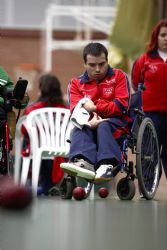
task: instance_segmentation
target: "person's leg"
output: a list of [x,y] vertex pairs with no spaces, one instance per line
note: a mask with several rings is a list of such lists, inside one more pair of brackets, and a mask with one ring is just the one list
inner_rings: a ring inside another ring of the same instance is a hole
[[42,187],[43,192],[44,194],[48,194],[49,189],[53,186],[52,177],[52,173],[53,161],[51,160],[42,160],[41,164],[40,177],[40,184]]
[[[163,123],[162,116],[157,112],[145,112],[146,116],[147,117],[148,117],[153,121],[154,125],[154,126],[156,130],[159,145],[159,149],[161,153],[162,147],[162,143],[164,136],[165,136],[164,131],[165,124]],[[162,173],[162,169],[161,162],[160,163],[160,167],[159,180],[161,177]],[[164,158],[165,159],[165,154],[162,152],[161,154],[161,160],[163,161],[162,159]],[[164,156],[162,156],[163,154],[164,154]],[[165,164],[165,162],[163,163]],[[167,166],[166,167],[167,170]],[[167,124],[166,125],[167,127]],[[166,164],[167,165],[167,162]]]
[[94,179],[95,174],[94,165],[96,162],[96,154],[97,156],[96,150],[95,135],[95,131],[90,129],[90,128],[85,126],[82,130],[75,128],[73,132],[72,133],[70,150],[69,157],[69,162],[61,164],[61,168],[67,173],[71,175],[82,177],[90,180]]
[[162,131],[162,145],[161,158],[164,171],[166,177],[167,179],[167,115],[163,115],[162,119],[161,117],[163,126]]
[[72,134],[70,149],[69,157],[70,161],[73,161],[73,159],[79,157],[85,159],[87,159],[90,163],[95,164],[96,164],[96,159],[97,155],[96,150],[96,142],[95,144],[96,135],[95,131],[90,129],[90,128],[85,126],[82,130],[75,128]]
[[103,122],[98,126],[97,133],[97,143],[98,147],[97,154],[97,169],[95,179],[95,181],[106,181],[111,180],[114,174],[113,175],[113,170],[116,170],[115,169],[121,161],[121,152],[120,147],[114,137],[113,134],[117,134],[116,133],[121,135],[120,130],[120,128],[122,128],[126,126],[126,122],[117,118],[112,118],[107,121]]
[[[0,142],[4,144],[2,145],[1,146],[0,152],[2,155],[3,148],[5,148],[4,142],[5,132],[5,125],[7,118],[6,113],[3,107],[0,107],[0,141],[2,138],[2,142]],[[1,157],[0,162],[0,174],[5,175],[7,175],[8,170],[6,165],[6,161],[4,161],[3,157]]]
[[120,147],[117,142],[114,138],[112,134],[113,134],[112,129],[113,125],[112,122],[112,118],[110,121],[106,121],[101,123],[98,127],[97,132],[97,166],[99,166],[101,162],[109,160],[108,161],[113,165],[117,165],[121,160],[121,152]]
[[166,177],[167,179],[167,143],[165,142],[162,146],[161,158],[164,171]]
[[2,135],[4,132],[4,127],[5,123],[7,120],[7,116],[5,111],[3,107],[0,107],[0,134]]

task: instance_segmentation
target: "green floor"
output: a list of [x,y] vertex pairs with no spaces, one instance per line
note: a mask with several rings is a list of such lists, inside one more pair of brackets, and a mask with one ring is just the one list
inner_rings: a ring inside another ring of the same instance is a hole
[[106,199],[102,199],[97,196],[93,199],[88,199],[83,201],[67,200],[63,200],[58,197],[41,197],[36,200],[29,209],[21,212],[13,212],[0,209],[0,250],[132,250],[166,250],[167,211],[167,190],[160,190],[153,201],[140,200],[137,194],[132,201],[120,201],[116,195],[112,194]]

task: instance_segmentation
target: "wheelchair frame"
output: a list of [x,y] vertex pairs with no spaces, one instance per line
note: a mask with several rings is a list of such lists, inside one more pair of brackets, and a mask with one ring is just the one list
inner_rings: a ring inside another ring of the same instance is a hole
[[[138,91],[132,95],[130,107],[130,116],[134,117],[132,125],[130,134],[125,137],[121,146],[122,158],[122,162],[119,167],[113,173],[115,177],[119,172],[127,174],[117,182],[117,193],[118,197],[122,200],[131,200],[135,195],[136,191],[136,187],[134,181],[136,179],[138,180],[138,184],[140,195],[144,198],[148,200],[153,199],[155,195],[159,182],[160,161],[158,140],[154,125],[151,119],[146,117],[142,109],[142,92],[144,89],[144,85],[139,83]],[[63,180],[60,186],[61,197],[65,199],[71,199],[72,197],[73,190],[77,185],[77,177],[67,175]],[[85,188],[85,195],[84,199],[88,197],[94,184],[93,182],[89,182]],[[136,155],[136,163],[134,168],[134,162],[128,160],[128,149],[131,149],[132,154]],[[136,173],[134,173],[134,169],[136,169]]]

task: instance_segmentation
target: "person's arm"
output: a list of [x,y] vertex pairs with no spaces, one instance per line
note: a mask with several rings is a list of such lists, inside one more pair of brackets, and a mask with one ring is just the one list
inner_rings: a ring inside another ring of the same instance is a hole
[[100,123],[101,123],[107,120],[108,119],[102,119],[99,115],[98,117],[97,113],[93,112],[93,116],[88,122],[89,125],[91,129],[96,129]]
[[1,66],[0,68],[0,86],[13,86],[13,82],[6,72]]
[[88,102],[87,100],[83,106],[89,113],[96,112],[96,106],[92,100],[88,100]]
[[[79,84],[78,79],[72,79],[70,83],[69,84],[68,88],[70,100],[69,99],[70,105],[70,109],[72,113],[74,109],[81,99],[84,99],[85,96],[86,98],[84,91],[81,90],[78,85]],[[96,106],[93,102],[93,101],[88,98],[88,100],[85,99],[85,102],[82,105],[89,113],[96,112]]]
[[68,85],[68,93],[70,108],[71,113],[72,113],[74,109],[80,100],[85,97],[84,93],[83,92],[79,90],[79,85],[78,87],[79,82],[78,79],[74,78],[75,79],[72,79]]
[[131,74],[131,77],[132,87],[135,92],[136,90],[137,92],[138,84],[143,82],[144,80],[144,55],[140,57],[133,63]]
[[119,70],[115,70],[116,78],[115,76],[116,81],[115,85],[114,94],[115,95],[113,100],[112,101],[110,100],[101,99],[97,100],[95,104],[96,106],[96,111],[102,118],[106,118],[116,116],[121,116],[127,113],[128,108],[129,110],[130,98],[131,95],[130,90],[130,86],[129,81],[126,74],[123,71]]
[[1,94],[1,88],[5,87],[3,86],[7,86],[12,87],[13,86],[13,82],[12,81],[6,72],[1,66],[0,68],[0,104],[3,104],[4,102],[4,98]]

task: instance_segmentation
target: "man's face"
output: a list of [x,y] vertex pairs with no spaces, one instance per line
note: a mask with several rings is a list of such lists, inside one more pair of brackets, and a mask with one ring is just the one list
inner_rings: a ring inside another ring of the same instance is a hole
[[106,74],[108,69],[108,61],[107,61],[104,53],[103,52],[100,56],[96,57],[92,55],[87,55],[87,61],[84,65],[85,68],[87,72],[90,79],[94,79],[98,81],[102,80]]

